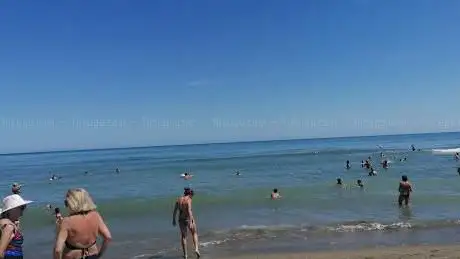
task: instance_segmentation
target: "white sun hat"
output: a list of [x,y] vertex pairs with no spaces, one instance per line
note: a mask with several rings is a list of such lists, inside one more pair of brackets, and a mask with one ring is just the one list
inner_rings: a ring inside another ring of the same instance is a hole
[[0,211],[0,213],[3,213],[12,209],[22,206],[26,205],[33,202],[34,201],[24,200],[20,195],[16,194],[11,194],[13,195],[6,196],[3,200],[3,205]]

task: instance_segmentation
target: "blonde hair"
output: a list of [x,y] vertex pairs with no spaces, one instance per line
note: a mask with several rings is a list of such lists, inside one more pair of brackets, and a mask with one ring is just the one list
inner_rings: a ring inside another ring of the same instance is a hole
[[73,214],[82,213],[92,211],[96,209],[97,207],[89,194],[85,189],[81,188],[77,188],[75,189],[69,189],[66,195],[66,205],[70,213]]

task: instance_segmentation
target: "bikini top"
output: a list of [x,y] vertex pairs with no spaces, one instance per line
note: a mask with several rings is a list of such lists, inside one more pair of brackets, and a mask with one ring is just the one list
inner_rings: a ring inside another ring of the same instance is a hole
[[10,223],[7,224],[5,224],[1,227],[2,231],[7,225],[10,225],[14,227],[13,237],[7,247],[4,253],[5,257],[6,255],[13,256],[23,256],[22,247],[24,240],[22,233],[20,232],[14,224]]

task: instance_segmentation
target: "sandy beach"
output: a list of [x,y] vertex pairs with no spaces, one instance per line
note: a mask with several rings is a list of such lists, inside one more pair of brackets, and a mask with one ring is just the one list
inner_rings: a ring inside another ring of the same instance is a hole
[[390,247],[349,251],[340,251],[322,252],[304,253],[282,254],[268,254],[270,255],[263,254],[247,255],[225,258],[226,259],[254,259],[258,258],[271,259],[416,259],[432,258],[445,259],[460,259],[460,245],[453,245],[451,246],[412,246]]

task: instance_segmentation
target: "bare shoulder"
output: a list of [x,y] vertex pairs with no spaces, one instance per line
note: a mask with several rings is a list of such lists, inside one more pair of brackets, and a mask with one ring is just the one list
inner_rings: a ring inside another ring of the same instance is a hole
[[91,211],[90,213],[92,221],[93,220],[100,222],[104,222],[103,218],[100,214],[99,212],[94,210],[95,211]]
[[61,218],[58,222],[59,222],[59,227],[62,228],[68,228],[72,221],[72,218],[70,217],[65,217]]

